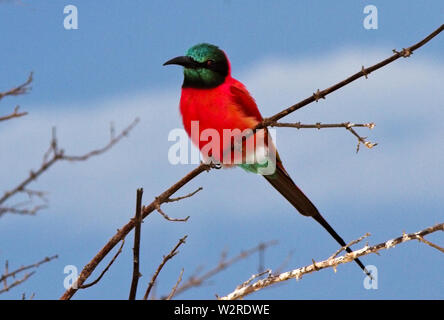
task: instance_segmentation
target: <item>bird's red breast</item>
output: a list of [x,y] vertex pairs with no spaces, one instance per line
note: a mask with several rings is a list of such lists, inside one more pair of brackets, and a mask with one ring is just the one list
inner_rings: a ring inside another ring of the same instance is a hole
[[[182,116],[184,128],[191,138],[194,144],[201,150],[208,142],[200,139],[201,135],[204,130],[211,129],[215,130],[222,139],[224,129],[232,130],[237,129],[241,131],[253,128],[263,119],[255,102],[243,84],[230,76],[227,76],[224,83],[214,88],[203,89],[201,88],[182,88],[180,104],[180,109]],[[213,150],[212,157],[221,162],[223,153],[226,148],[230,146],[230,141],[221,141],[220,150]],[[199,125],[199,135],[191,135],[191,125],[192,121],[198,121]]]

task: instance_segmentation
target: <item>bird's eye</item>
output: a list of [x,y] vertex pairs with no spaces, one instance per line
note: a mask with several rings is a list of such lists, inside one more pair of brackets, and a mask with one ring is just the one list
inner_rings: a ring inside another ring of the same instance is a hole
[[207,60],[206,63],[207,66],[212,66],[214,64],[214,60]]

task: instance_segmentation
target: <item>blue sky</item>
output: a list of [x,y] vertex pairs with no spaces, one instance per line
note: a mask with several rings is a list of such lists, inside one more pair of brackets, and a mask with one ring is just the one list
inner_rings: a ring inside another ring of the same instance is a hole
[[[4,300],[35,292],[37,299],[55,299],[63,293],[64,266],[74,265],[81,269],[134,212],[136,188],[143,187],[145,204],[192,169],[193,165],[172,166],[168,161],[168,131],[181,127],[178,105],[182,76],[179,68],[161,66],[167,59],[183,54],[188,47],[203,41],[217,44],[227,52],[231,61],[233,76],[245,83],[256,100],[264,116],[271,115],[311,94],[318,88],[324,88],[369,65],[386,58],[394,48],[401,49],[418,41],[443,23],[444,3],[431,0],[426,7],[420,3],[397,1],[343,1],[336,3],[321,1],[277,1],[206,1],[100,1],[1,1],[0,6],[0,76],[0,91],[25,80],[31,69],[35,74],[32,92],[28,95],[1,100],[0,114],[5,114],[18,104],[30,115],[0,124],[0,191],[8,190],[25,177],[31,168],[38,167],[49,142],[52,125],[56,126],[60,144],[71,154],[82,153],[107,143],[110,121],[120,130],[138,116],[142,121],[129,136],[108,153],[84,163],[58,163],[30,187],[48,191],[49,207],[33,217],[6,215],[0,219],[0,264],[9,259],[11,268],[37,261],[48,255],[59,254],[59,259],[41,267],[28,282],[1,296]],[[358,131],[379,144],[376,148],[355,153],[355,138],[343,129],[318,131],[278,129],[276,142],[289,172],[326,218],[347,241],[371,232],[369,243],[374,244],[442,222],[444,201],[444,152],[440,147],[443,135],[443,41],[440,35],[408,59],[402,59],[375,73],[288,117],[287,121],[318,122],[376,122],[376,129]],[[218,262],[224,248],[234,255],[261,242],[276,239],[280,243],[266,251],[266,266],[275,270],[293,252],[286,269],[296,268],[328,257],[337,249],[336,242],[313,221],[296,214],[291,206],[260,177],[235,169],[203,174],[181,190],[181,195],[202,186],[204,190],[191,199],[163,207],[173,217],[192,216],[187,223],[170,223],[153,213],[145,222],[142,230],[140,295],[161,259],[183,235],[188,234],[188,241],[160,275],[156,295],[168,294],[183,266],[185,279],[200,265],[209,268]],[[353,263],[340,267],[337,273],[327,270],[251,295],[258,299],[443,299],[444,282],[441,272],[444,257],[438,251],[419,243],[413,242],[362,260],[378,267],[379,286],[377,290],[364,290],[362,272]],[[129,235],[121,256],[99,284],[76,295],[78,299],[127,299],[131,276],[132,235]],[[257,271],[258,257],[253,256],[214,278],[210,284],[187,292],[178,297],[186,299],[210,299],[230,292]],[[63,7],[68,4],[77,5],[79,13],[79,29],[68,31],[63,28]],[[378,30],[365,30],[363,9],[368,3],[378,7]],[[437,233],[428,239],[442,243],[442,236]]]

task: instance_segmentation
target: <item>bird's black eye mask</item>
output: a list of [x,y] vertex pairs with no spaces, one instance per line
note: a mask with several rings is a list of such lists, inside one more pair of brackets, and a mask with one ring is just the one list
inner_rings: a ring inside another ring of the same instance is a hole
[[164,65],[176,64],[191,69],[198,69],[202,68],[214,71],[224,77],[228,75],[229,69],[228,65],[228,61],[225,59],[217,61],[211,59],[201,62],[195,60],[189,56],[181,56],[172,59],[164,63]]
[[225,78],[228,74],[228,64],[226,60],[225,59],[221,61],[217,61],[210,59],[203,62],[198,62],[191,58],[193,62],[191,68],[204,68],[218,73]]

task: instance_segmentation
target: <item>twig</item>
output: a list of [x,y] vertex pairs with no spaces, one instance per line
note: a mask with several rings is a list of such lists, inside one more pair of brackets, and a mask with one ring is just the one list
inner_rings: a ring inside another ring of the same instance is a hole
[[8,291],[12,288],[22,283],[35,273],[35,271],[33,271],[24,275],[23,278],[17,280],[10,284],[7,283],[7,279],[10,278],[15,278],[17,274],[21,273],[22,272],[33,268],[35,269],[39,267],[41,265],[57,258],[58,258],[58,254],[50,257],[46,257],[40,261],[36,263],[18,268],[15,270],[10,272],[8,267],[8,263],[6,260],[5,267],[5,271],[1,277],[0,275],[0,282],[3,282],[3,289],[0,289],[0,294],[4,292]]
[[360,242],[367,237],[371,236],[370,235],[370,233],[366,233],[366,234],[358,239],[352,241],[345,246],[342,247],[338,250],[331,256],[330,255],[329,259],[333,259],[339,255],[340,253],[353,245],[358,243]]
[[[312,264],[296,269],[276,275],[270,275],[265,279],[259,280],[252,284],[248,284],[247,286],[240,286],[231,293],[219,299],[226,300],[233,300],[242,298],[254,292],[289,279],[301,279],[303,275],[307,274],[327,268],[335,268],[339,265],[353,261],[359,257],[373,253],[378,253],[378,251],[391,248],[401,243],[422,238],[427,235],[437,231],[444,231],[444,222],[412,234],[404,234],[400,237],[372,246],[367,245],[362,248],[335,258],[330,257],[326,260],[318,262],[313,262]],[[436,248],[436,244],[431,246]]]
[[172,218],[167,215],[161,208],[161,204],[164,203],[176,202],[191,197],[204,188],[200,187],[198,189],[184,196],[182,196],[175,198],[168,198],[161,201],[159,200],[157,196],[155,199],[157,212],[163,216],[166,220],[176,222],[186,222],[191,217],[189,216],[188,216],[184,218]]
[[135,300],[137,289],[138,281],[141,276],[139,269],[139,263],[140,241],[140,233],[142,218],[141,220],[142,203],[143,189],[141,188],[137,190],[136,208],[135,219],[134,217],[135,223],[134,243],[133,252],[133,272],[132,279],[129,296],[129,300]]
[[[134,228],[135,224],[134,220],[132,218],[128,223],[118,230],[117,232],[93,258],[83,269],[79,275],[77,281],[78,284],[82,284],[91,274],[97,266],[119,241],[124,237]],[[158,202],[162,202],[171,197],[176,192],[186,184],[200,174],[211,169],[211,165],[201,164],[178,181],[168,189],[158,196],[155,201],[144,207],[142,211],[142,219],[144,219],[155,210]],[[65,300],[70,299],[78,289],[72,287],[67,289],[60,299]]]
[[14,109],[13,113],[10,114],[5,116],[1,116],[0,118],[0,122],[3,121],[10,120],[8,119],[16,118],[24,116],[28,114],[28,112],[18,112],[19,108],[19,106],[16,106]]
[[157,205],[156,208],[157,212],[161,214],[166,220],[176,222],[186,222],[191,217],[189,216],[188,216],[184,218],[172,218],[167,215],[160,207],[160,205]]
[[421,242],[422,242],[442,252],[443,254],[444,252],[444,248],[441,247],[423,238],[423,236],[419,235],[417,235],[416,238],[417,239]]
[[[88,278],[97,266],[116,244],[134,228],[134,222],[130,221],[119,230],[104,246],[83,269],[78,277],[77,282],[81,284]],[[156,200],[144,208],[142,215],[143,219],[156,209],[156,205],[158,202],[162,203],[186,184],[205,171],[209,171],[213,168],[218,168],[214,165],[201,163],[200,165],[191,171],[184,177],[162,193]],[[398,59],[400,55],[396,54],[391,57],[367,69],[363,68],[360,72],[344,80],[329,88],[324,90],[325,95],[339,89],[347,84],[380,68]],[[266,127],[287,115],[315,101],[314,97],[310,96],[296,104],[278,113],[271,117],[265,119],[254,128],[256,130]],[[419,48],[436,36],[444,30],[444,24],[437,29],[421,41],[409,48],[411,52]],[[67,289],[60,299],[65,300],[69,299],[74,295],[77,290],[71,287]]]
[[264,119],[255,129],[259,129],[264,128],[293,112],[313,102],[317,101],[320,97],[325,98],[329,94],[358,79],[364,76],[365,77],[371,73],[402,57],[406,57],[408,56],[428,42],[444,30],[444,23],[442,25],[422,40],[408,48],[404,49],[400,52],[395,51],[393,55],[386,59],[368,68],[363,68],[358,72],[334,85],[321,91],[318,88],[318,92],[274,115],[274,116]]
[[167,261],[171,259],[178,253],[178,249],[185,241],[187,237],[187,235],[186,235],[178,241],[178,242],[168,255],[164,256],[162,261],[160,265],[158,267],[149,284],[143,298],[145,300],[147,300],[151,290],[160,272]]
[[253,275],[247,280],[235,288],[238,289],[239,289],[248,285],[254,280],[260,277],[261,277],[266,274],[269,276],[267,277],[271,276],[272,272],[271,269],[266,269],[268,270],[265,270]]
[[0,277],[0,282],[3,282],[6,278],[13,277],[14,277],[19,273],[32,268],[37,268],[41,265],[50,261],[58,258],[58,255],[53,255],[55,256],[47,257],[46,257],[40,261],[31,265],[23,266],[11,272],[8,272],[4,274]]
[[35,215],[38,211],[48,207],[45,205],[37,205],[32,208],[24,209],[18,209],[16,206],[12,207],[0,207],[0,216],[6,213],[16,214],[27,215]]
[[278,122],[268,125],[271,127],[287,127],[299,129],[305,129],[309,128],[313,129],[332,128],[337,128],[358,127],[366,127],[370,129],[374,129],[375,125],[372,121],[372,123],[361,123],[357,124],[349,122],[340,123],[328,124],[324,124],[319,122],[315,124],[302,124],[301,122],[293,123],[287,123]]
[[61,150],[61,158],[62,160],[73,161],[83,161],[87,160],[91,157],[99,155],[104,153],[110,149],[123,138],[128,136],[129,132],[139,123],[140,119],[136,118],[133,122],[118,135],[114,137],[111,134],[111,138],[108,144],[101,148],[92,151],[81,156],[68,156],[63,154],[63,150]]
[[268,242],[262,243],[248,250],[244,251],[230,259],[226,261],[226,253],[222,253],[222,256],[217,266],[211,269],[200,276],[193,275],[188,278],[176,291],[176,296],[181,293],[193,287],[201,286],[203,283],[216,274],[224,270],[235,263],[246,258],[259,251],[263,250],[278,243],[274,240]]
[[361,137],[352,127],[366,127],[372,130],[376,125],[373,123],[366,123],[356,124],[349,122],[330,124],[323,124],[319,122],[315,124],[301,124],[300,122],[294,123],[286,123],[276,122],[269,125],[271,127],[286,127],[300,129],[306,129],[310,128],[314,129],[333,128],[345,128],[355,136],[358,140],[357,148],[357,152],[359,151],[359,147],[362,142],[367,148],[372,148],[377,145],[377,143],[373,143],[366,141],[366,137]]
[[0,100],[5,97],[8,96],[15,96],[23,94],[26,94],[32,88],[28,86],[33,80],[33,72],[31,72],[28,77],[28,78],[25,83],[24,83],[5,92],[0,92]]
[[27,273],[20,279],[16,280],[12,283],[2,289],[0,289],[0,294],[1,294],[8,291],[14,287],[24,282],[33,275],[35,274],[35,271],[31,271],[33,272]]
[[175,294],[178,286],[182,280],[183,272],[184,274],[184,270],[183,267],[180,273],[179,277],[176,283],[172,289],[170,293],[166,299],[167,300],[171,300],[172,298]]
[[76,283],[78,288],[83,289],[85,289],[94,285],[98,283],[104,275],[109,269],[114,262],[120,254],[122,251],[123,246],[125,241],[125,239],[122,239],[120,248],[119,249],[116,253],[115,255],[106,267],[101,273],[97,279],[88,284],[84,284],[80,285],[79,284],[75,282]]
[[201,187],[198,188],[198,189],[193,192],[190,193],[184,196],[182,196],[175,198],[170,198],[164,201],[164,203],[175,202],[182,200],[186,198],[192,197],[194,195],[198,192],[204,189]]
[[[0,205],[17,193],[22,192],[28,192],[26,186],[37,179],[40,175],[49,169],[52,165],[58,161],[84,161],[93,156],[99,155],[107,151],[128,134],[140,120],[136,118],[132,123],[117,136],[110,140],[103,148],[97,149],[80,156],[69,156],[65,155],[63,150],[58,148],[54,128],[52,139],[50,144],[50,148],[45,155],[43,162],[38,170],[34,171],[31,171],[27,178],[11,190],[4,193],[2,197],[0,197]],[[0,210],[0,216],[3,214]],[[48,157],[52,154],[51,158]]]

